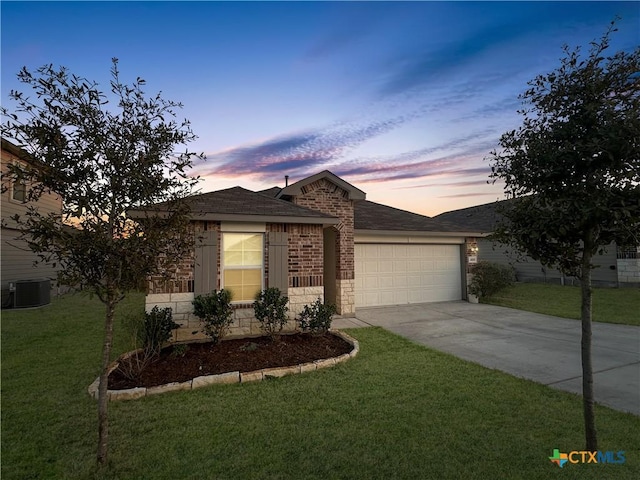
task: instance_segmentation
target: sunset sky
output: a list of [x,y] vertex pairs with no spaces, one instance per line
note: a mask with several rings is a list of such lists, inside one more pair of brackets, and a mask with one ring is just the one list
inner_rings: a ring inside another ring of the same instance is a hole
[[189,147],[206,153],[208,159],[193,170],[205,179],[200,188],[205,192],[238,185],[254,190],[284,185],[284,174],[293,182],[326,168],[367,193],[367,199],[430,216],[453,209],[491,202],[502,197],[502,186],[487,184],[490,167],[485,158],[498,144],[499,135],[520,125],[518,94],[527,88],[526,82],[559,66],[563,43],[588,49],[588,42],[599,38],[616,15],[622,16],[610,50],[631,49],[640,43],[640,2],[632,2],[236,2],[1,2],[1,104],[11,107],[7,97],[10,89],[22,89],[15,77],[22,65],[34,70],[47,62],[68,67],[71,72],[98,82],[108,90],[110,59],[117,56],[123,79],[129,83],[139,76],[147,81],[146,92],[184,103],[180,116],[189,119],[199,139]]

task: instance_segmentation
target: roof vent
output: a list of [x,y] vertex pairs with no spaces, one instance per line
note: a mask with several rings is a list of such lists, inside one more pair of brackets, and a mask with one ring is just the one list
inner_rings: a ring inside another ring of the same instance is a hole
[[285,175],[285,187],[289,186],[288,185],[289,179],[289,175]]

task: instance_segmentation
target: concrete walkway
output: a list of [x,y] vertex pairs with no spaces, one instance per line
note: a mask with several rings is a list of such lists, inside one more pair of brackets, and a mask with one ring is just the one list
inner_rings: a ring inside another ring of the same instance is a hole
[[[356,319],[336,319],[335,328],[349,328],[366,325],[380,326],[416,342],[486,366],[563,390],[579,394],[582,392],[580,344],[581,326],[580,321],[560,318],[501,307],[460,301],[451,302],[357,309]],[[593,323],[592,353],[594,370],[594,388],[596,401],[615,409],[640,415],[640,327],[602,323]]]

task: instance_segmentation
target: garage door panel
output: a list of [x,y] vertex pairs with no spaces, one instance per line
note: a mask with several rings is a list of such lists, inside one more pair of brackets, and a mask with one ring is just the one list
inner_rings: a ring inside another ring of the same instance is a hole
[[355,244],[356,297],[356,307],[459,300],[462,296],[460,257],[460,245],[433,245]]
[[392,288],[396,285],[394,285],[395,278],[392,276],[380,276],[379,279],[379,286],[382,288],[388,288],[386,289]]

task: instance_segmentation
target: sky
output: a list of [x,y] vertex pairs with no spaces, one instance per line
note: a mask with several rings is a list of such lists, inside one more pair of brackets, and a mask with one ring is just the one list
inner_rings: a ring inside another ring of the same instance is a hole
[[50,62],[109,88],[111,58],[117,56],[122,79],[131,84],[138,76],[146,79],[146,92],[183,103],[179,119],[188,118],[198,139],[189,148],[206,154],[208,160],[195,164],[192,174],[202,176],[202,193],[238,185],[255,191],[283,185],[287,174],[291,183],[326,169],[366,192],[368,200],[430,216],[503,198],[502,185],[489,183],[489,153],[498,147],[500,135],[521,125],[519,96],[535,76],[558,68],[563,44],[588,50],[589,42],[600,38],[616,15],[621,17],[610,51],[630,50],[640,44],[640,2],[140,2],[10,2],[1,1],[1,103],[11,109],[8,94],[11,89],[25,90],[15,77],[23,65],[32,70]]

